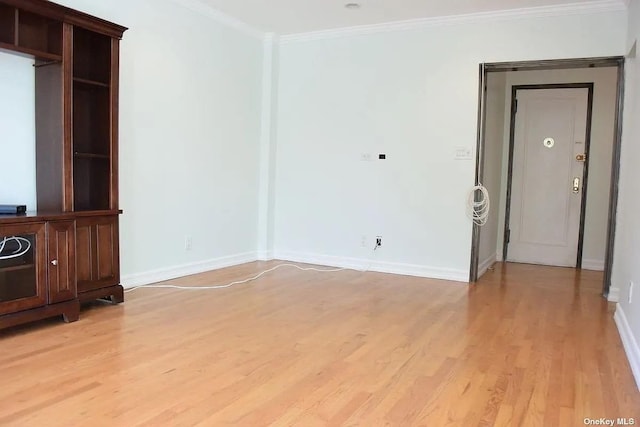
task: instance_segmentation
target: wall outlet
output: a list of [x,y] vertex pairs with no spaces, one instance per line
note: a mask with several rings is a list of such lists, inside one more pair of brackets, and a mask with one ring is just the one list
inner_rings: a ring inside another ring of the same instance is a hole
[[632,305],[633,297],[634,282],[630,281],[628,293],[628,303]]
[[191,251],[193,243],[192,237],[187,235],[184,240],[184,245],[185,251]]
[[376,248],[382,246],[382,236],[376,236]]
[[456,147],[455,146],[454,155],[454,159],[457,160],[473,160],[473,149],[469,147],[465,147],[460,146]]

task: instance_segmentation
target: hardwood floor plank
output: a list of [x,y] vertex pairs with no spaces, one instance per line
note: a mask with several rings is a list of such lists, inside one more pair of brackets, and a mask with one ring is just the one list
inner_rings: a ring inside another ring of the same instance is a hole
[[[614,323],[612,306],[599,296],[602,273],[516,264],[499,265],[474,285],[383,274],[348,271],[320,273],[281,268],[256,281],[228,289],[204,291],[142,289],[127,294],[127,303],[117,306],[99,303],[84,307],[80,321],[65,325],[54,319],[0,332],[0,425],[19,426],[217,426],[232,425],[263,426],[556,426],[581,425],[584,418],[640,417],[640,398]],[[219,284],[252,276],[278,262],[258,262],[175,280],[167,283],[200,286]]]

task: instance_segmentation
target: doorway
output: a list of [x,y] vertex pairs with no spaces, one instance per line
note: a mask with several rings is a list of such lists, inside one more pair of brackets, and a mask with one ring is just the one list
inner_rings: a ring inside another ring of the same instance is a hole
[[473,227],[470,281],[476,281],[494,261],[508,261],[591,269],[604,271],[603,294],[608,295],[612,258],[619,163],[624,57],[486,64],[480,66],[480,92],[476,183],[483,183],[491,195],[493,212],[487,225]]
[[518,85],[512,87],[510,138],[505,228],[502,260],[512,262],[581,268],[584,238],[588,169],[587,161],[590,143],[594,83],[579,84],[552,84]]

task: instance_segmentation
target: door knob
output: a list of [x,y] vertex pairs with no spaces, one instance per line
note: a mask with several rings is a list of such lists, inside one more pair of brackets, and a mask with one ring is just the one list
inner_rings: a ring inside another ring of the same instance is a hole
[[53,266],[57,266],[58,264],[58,260],[52,260],[51,263]]
[[580,179],[579,177],[575,177],[573,180],[573,192],[574,194],[578,194],[580,189]]

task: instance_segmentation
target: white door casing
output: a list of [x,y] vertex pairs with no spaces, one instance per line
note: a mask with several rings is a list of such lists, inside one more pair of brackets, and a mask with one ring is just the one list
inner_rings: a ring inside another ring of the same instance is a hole
[[[577,155],[585,154],[586,148],[588,99],[589,89],[585,88],[555,89],[522,89],[517,91],[517,110],[515,118],[510,214],[509,219],[510,236],[507,261],[570,267],[576,267],[582,201],[584,162],[576,160]],[[578,192],[573,189],[575,179],[579,179]]]

